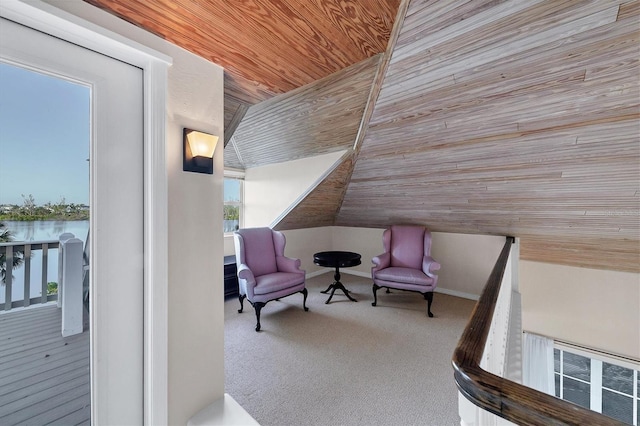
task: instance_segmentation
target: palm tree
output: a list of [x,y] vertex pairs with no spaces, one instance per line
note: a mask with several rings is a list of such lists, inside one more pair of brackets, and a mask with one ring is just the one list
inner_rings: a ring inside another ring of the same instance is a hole
[[[5,242],[10,242],[14,240],[13,235],[3,222],[0,222],[0,243]],[[6,259],[6,253],[2,253],[0,256],[0,284],[4,285],[6,277],[7,272]],[[11,269],[14,269],[20,266],[24,261],[24,252],[19,250],[13,252],[13,264]]]

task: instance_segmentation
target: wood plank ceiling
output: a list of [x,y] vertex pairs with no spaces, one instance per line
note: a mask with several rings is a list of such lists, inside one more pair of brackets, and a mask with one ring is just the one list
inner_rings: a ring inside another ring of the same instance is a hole
[[[249,109],[233,136],[231,142],[233,150],[225,149],[225,166],[235,166],[242,169],[288,161],[353,148],[354,143],[369,94],[381,57],[380,53],[322,79],[255,105]],[[231,164],[226,158],[228,152],[236,153],[238,164]]]
[[475,1],[412,1],[408,10],[336,223],[347,226],[385,226],[392,222],[426,223],[435,231],[512,235],[522,237],[521,258],[632,271],[640,271],[640,233],[639,48],[638,1]]
[[[521,258],[573,265],[640,272],[640,0],[479,0],[297,1],[199,2],[195,0],[86,0],[225,67],[225,137],[237,130],[233,144],[225,150],[225,164],[246,167],[314,155],[350,145],[365,137],[342,163],[276,226],[283,229],[329,225],[383,227],[399,222],[425,224],[435,231],[521,236]],[[336,116],[346,119],[335,131],[344,136],[338,144],[328,133]],[[367,59],[385,51],[397,10],[399,15],[390,47],[383,59]],[[375,103],[366,104],[374,90],[376,80],[383,82]],[[270,140],[268,154],[257,146],[259,139]],[[343,89],[353,83],[360,86],[351,93]],[[375,62],[385,66],[373,72]]]
[[400,0],[256,0],[234,1],[172,0],[84,0],[225,68],[225,147],[249,106],[313,82],[385,51]]

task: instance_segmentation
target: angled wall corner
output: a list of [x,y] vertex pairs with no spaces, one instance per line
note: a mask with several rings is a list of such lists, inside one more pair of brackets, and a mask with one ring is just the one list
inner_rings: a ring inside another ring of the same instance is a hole
[[274,223],[278,223],[282,217],[296,205],[326,177],[340,163],[347,152],[343,150],[327,154],[297,160],[246,169],[244,195],[244,227],[273,226]]
[[271,225],[278,230],[310,228],[333,225],[345,194],[354,165],[354,155],[349,151],[341,158],[339,163],[320,181],[301,199],[289,210]]

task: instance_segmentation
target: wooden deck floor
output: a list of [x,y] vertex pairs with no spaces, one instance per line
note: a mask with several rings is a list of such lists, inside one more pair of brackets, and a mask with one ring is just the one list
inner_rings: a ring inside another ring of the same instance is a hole
[[67,425],[90,424],[89,332],[65,338],[61,334],[61,311],[55,304],[0,314],[0,425]]

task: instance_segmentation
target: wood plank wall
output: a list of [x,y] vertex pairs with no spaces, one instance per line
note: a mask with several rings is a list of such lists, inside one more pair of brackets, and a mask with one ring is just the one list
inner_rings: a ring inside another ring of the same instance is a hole
[[277,223],[274,229],[278,230],[299,229],[334,225],[336,217],[341,205],[353,168],[354,153],[350,152],[345,158],[314,190],[292,209],[281,221]]
[[229,142],[246,109],[275,95],[285,93],[335,73],[384,51],[393,25],[393,20],[401,0],[283,0],[275,2],[270,0],[253,0],[242,2],[174,0],[84,0],[225,68],[225,147]]
[[[300,208],[309,220],[290,217],[282,226],[312,226],[331,222],[335,197],[344,192],[344,200],[333,223],[347,226],[384,227],[394,223],[421,223],[436,231],[520,236],[523,259],[640,272],[640,2],[636,0],[411,0],[399,33],[370,122],[355,153],[353,173],[345,192],[329,188],[345,177],[333,177],[317,187]],[[179,0],[85,0],[225,67],[225,127],[225,165],[240,168],[306,157],[346,147],[355,141],[356,117],[361,114],[375,66],[343,69],[385,49],[399,0],[367,3],[363,0],[339,2],[288,0],[276,3],[262,0],[241,4]],[[332,84],[289,93],[322,77]],[[286,93],[276,101],[266,100],[278,93]],[[231,130],[241,120],[234,138]],[[344,83],[332,78],[341,73]]]
[[412,0],[406,16],[336,223],[345,226],[385,227],[393,223],[422,223],[437,231],[521,236],[521,255],[524,259],[627,271],[640,271],[640,26],[638,1],[468,0],[443,1]]
[[[247,168],[276,163],[352,148],[381,56],[379,54],[315,82],[250,107],[233,136],[233,141],[243,167]],[[225,166],[232,166],[225,159]],[[225,151],[225,158],[228,151],[231,145]]]
[[251,82],[261,90],[276,93],[284,93],[327,76],[384,51],[400,0],[328,0],[260,0],[238,1],[148,0],[84,0],[149,31],[187,50],[224,67],[229,74],[236,78]]

